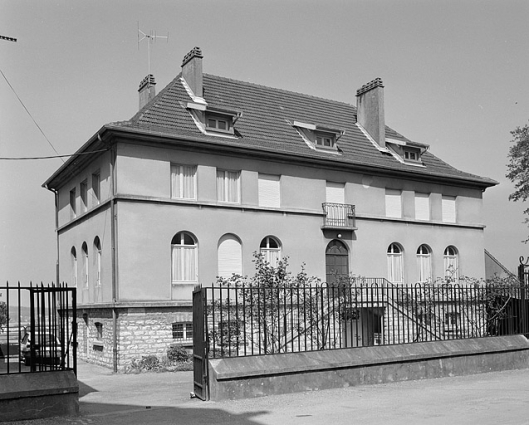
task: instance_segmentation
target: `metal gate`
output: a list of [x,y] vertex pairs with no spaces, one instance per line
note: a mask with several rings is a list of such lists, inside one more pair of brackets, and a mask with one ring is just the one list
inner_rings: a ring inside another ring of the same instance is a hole
[[193,294],[193,353],[194,383],[194,390],[193,395],[202,400],[206,400],[209,398],[208,389],[207,362],[207,345],[204,318],[204,307],[206,303],[205,292],[200,285],[195,287]]
[[28,335],[30,343],[29,364],[32,372],[46,370],[59,370],[72,369],[77,375],[77,348],[76,303],[76,289],[60,285],[44,286],[29,287],[30,297],[30,327]]
[[529,310],[527,294],[528,296],[527,291],[529,287],[529,257],[526,261],[522,255],[519,259],[520,263],[518,269],[518,278],[520,282],[520,291],[519,296],[520,300],[519,305],[519,320],[518,322],[519,332],[529,337],[529,318],[528,316]]

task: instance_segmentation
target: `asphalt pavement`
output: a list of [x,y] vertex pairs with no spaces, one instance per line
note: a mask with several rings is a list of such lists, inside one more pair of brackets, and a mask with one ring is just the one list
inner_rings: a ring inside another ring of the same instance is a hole
[[43,419],[11,423],[16,425],[115,424],[239,424],[244,425],[269,424],[308,425],[325,423],[334,425],[347,424],[422,424],[472,424],[489,425],[529,424],[529,369],[481,374],[477,375],[334,389],[222,402],[206,402],[189,398],[192,387],[192,372],[178,372],[127,374],[114,374],[108,369],[82,362],[78,365],[80,416]]

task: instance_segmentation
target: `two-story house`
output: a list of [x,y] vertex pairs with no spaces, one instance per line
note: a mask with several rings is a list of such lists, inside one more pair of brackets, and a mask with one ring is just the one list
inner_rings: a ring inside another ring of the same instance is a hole
[[449,272],[482,278],[485,273],[482,193],[497,182],[455,169],[432,154],[427,145],[409,140],[385,125],[383,82],[378,78],[356,91],[356,106],[349,104],[202,73],[202,52],[196,47],[183,60],[181,73],[156,96],[154,77],[148,76],[140,83],[140,111],[129,120],[105,125],[43,184],[55,193],[58,243],[58,279],[78,288],[79,311],[84,320],[79,329],[80,357],[119,368],[138,356],[164,352],[170,342],[189,343],[191,336],[191,291],[196,284],[210,285],[219,276],[254,273],[253,252],[262,252],[270,262],[287,255],[294,272],[305,262],[307,274],[330,280],[338,273],[385,278],[396,284],[430,281]]

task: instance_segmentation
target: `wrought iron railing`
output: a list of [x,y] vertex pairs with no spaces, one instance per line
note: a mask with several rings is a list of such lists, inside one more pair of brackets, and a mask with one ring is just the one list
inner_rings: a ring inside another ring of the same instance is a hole
[[32,372],[72,370],[77,373],[77,355],[76,351],[77,341],[76,316],[76,289],[61,285],[41,285],[22,287],[19,282],[17,286],[8,285],[0,287],[0,374],[8,374]]
[[384,279],[363,279],[350,279],[334,286],[275,287],[210,287],[202,289],[205,305],[204,316],[207,347],[209,358],[259,355],[421,342],[527,333],[529,326],[528,318],[522,313],[526,310],[525,288],[513,286],[432,284],[419,284],[408,286],[393,285]]
[[323,227],[334,228],[355,228],[355,206],[350,204],[328,203],[323,203],[322,206],[324,213],[323,223]]

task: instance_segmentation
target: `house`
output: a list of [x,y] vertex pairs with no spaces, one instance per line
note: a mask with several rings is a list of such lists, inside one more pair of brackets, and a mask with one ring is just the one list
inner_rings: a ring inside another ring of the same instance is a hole
[[215,283],[216,277],[253,273],[253,252],[261,252],[270,262],[287,255],[293,271],[305,263],[307,273],[330,281],[343,274],[385,278],[396,284],[430,281],[447,273],[481,277],[485,275],[482,193],[497,182],[457,170],[430,153],[428,145],[412,141],[385,125],[384,83],[378,78],[358,89],[354,105],[206,74],[202,70],[203,54],[195,47],[184,57],[181,73],[156,95],[154,76],[148,75],[139,86],[139,111],[130,120],[106,124],[42,185],[55,193],[58,243],[58,280],[78,287],[80,358],[120,368],[147,353],[163,354],[170,342],[191,343],[191,296],[194,285]]

